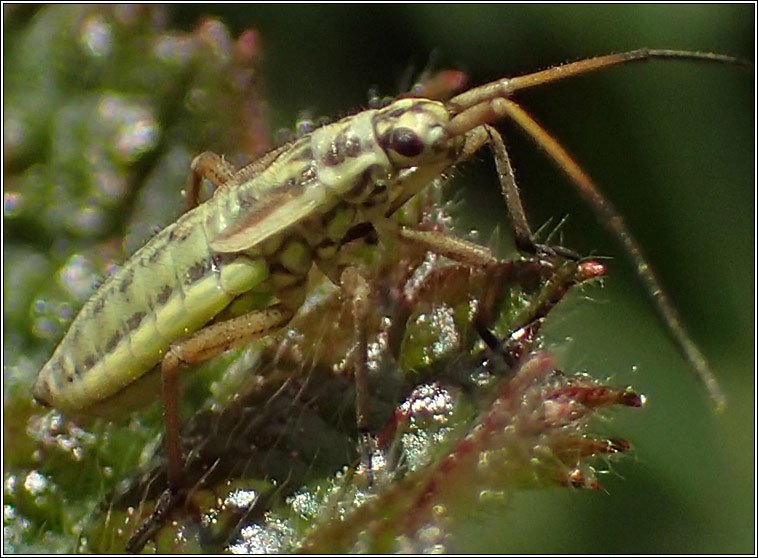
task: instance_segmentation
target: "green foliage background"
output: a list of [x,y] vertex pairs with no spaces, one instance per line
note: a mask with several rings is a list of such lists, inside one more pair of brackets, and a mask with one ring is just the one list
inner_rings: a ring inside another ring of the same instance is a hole
[[[516,494],[507,504],[493,504],[461,522],[458,535],[466,552],[609,553],[729,553],[754,551],[755,245],[751,225],[755,219],[754,75],[729,67],[652,61],[523,92],[517,99],[566,145],[624,215],[722,383],[730,403],[725,413],[717,417],[670,341],[629,264],[565,180],[513,126],[503,126],[532,224],[569,215],[563,243],[581,252],[613,256],[606,286],[591,304],[576,305],[549,325],[549,334],[563,345],[561,357],[568,369],[586,368],[596,376],[609,375],[619,384],[630,383],[650,398],[642,412],[617,415],[613,430],[633,442],[636,457],[613,465],[613,472],[601,481],[608,494],[549,490]],[[644,46],[711,51],[753,58],[754,5],[640,6],[434,6],[192,6],[171,7],[172,23],[191,30],[201,15],[220,15],[236,34],[249,26],[258,30],[263,42],[263,82],[274,127],[291,127],[299,110],[308,109],[315,115],[339,116],[366,105],[367,89],[374,84],[386,95],[397,92],[410,65],[420,72],[436,51],[435,67],[467,71],[473,83],[543,68],[558,62]],[[495,224],[507,231],[504,206],[486,153],[480,162],[463,167],[456,180],[469,211],[461,218],[488,237]]]

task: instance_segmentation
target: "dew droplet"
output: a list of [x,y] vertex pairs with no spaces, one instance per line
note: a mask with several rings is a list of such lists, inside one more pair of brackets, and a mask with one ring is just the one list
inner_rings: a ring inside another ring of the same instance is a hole
[[70,220],[69,228],[79,234],[86,236],[91,236],[96,235],[102,232],[107,223],[102,208],[95,206],[87,206],[80,208],[71,215]]
[[247,490],[243,489],[238,489],[230,492],[226,497],[223,505],[227,507],[233,507],[242,510],[248,509],[253,506],[259,495],[257,491],[250,489]]
[[153,47],[154,54],[158,59],[168,63],[179,64],[183,65],[189,63],[194,53],[194,42],[188,37],[180,37],[165,35],[158,37]]
[[80,254],[73,254],[59,271],[58,274],[59,281],[66,290],[78,299],[82,300],[91,294],[97,275],[94,271],[94,267],[90,259]]
[[81,26],[81,32],[79,38],[79,42],[85,52],[91,56],[98,58],[102,58],[108,55],[112,51],[113,43],[113,35],[111,27],[100,15],[94,15],[87,18]]
[[142,154],[151,150],[157,145],[159,132],[159,128],[156,121],[146,114],[134,114],[126,124],[121,129],[118,137],[116,141],[116,146],[124,161],[132,161],[138,158]]
[[9,218],[13,218],[21,213],[25,204],[25,197],[19,192],[6,191],[4,194],[4,217]]
[[48,480],[44,475],[33,469],[26,477],[24,481],[24,488],[33,495],[37,496],[44,492],[48,487]]
[[207,46],[211,47],[212,54],[219,62],[224,63],[230,60],[233,50],[234,45],[229,31],[225,25],[220,21],[215,19],[206,19],[201,24],[197,33],[206,44]]

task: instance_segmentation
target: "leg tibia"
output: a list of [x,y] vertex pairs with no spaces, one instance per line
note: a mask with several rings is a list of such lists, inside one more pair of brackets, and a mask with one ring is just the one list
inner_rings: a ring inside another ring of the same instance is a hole
[[200,185],[203,179],[207,179],[216,188],[229,181],[236,171],[235,167],[222,157],[212,152],[208,151],[202,153],[194,158],[190,165],[190,171],[185,192],[185,196],[183,212],[189,211],[198,205],[198,200]]

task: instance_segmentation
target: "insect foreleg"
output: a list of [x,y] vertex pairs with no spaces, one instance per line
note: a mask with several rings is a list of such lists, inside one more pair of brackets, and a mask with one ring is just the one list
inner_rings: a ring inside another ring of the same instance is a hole
[[161,494],[155,508],[151,514],[134,532],[125,545],[125,550],[129,553],[136,553],[140,552],[147,542],[154,536],[163,525],[169,513],[177,503],[178,493],[170,486]]
[[537,243],[529,225],[515,178],[514,172],[502,137],[496,129],[487,124],[477,125],[470,129],[474,122],[487,122],[498,118],[491,108],[482,103],[475,111],[465,111],[462,117],[455,122],[450,129],[454,131],[465,130],[465,141],[458,161],[463,161],[469,158],[486,144],[490,145],[496,165],[499,180],[506,203],[513,228],[515,243],[519,250],[526,253],[535,255],[558,256],[578,261],[579,255],[573,251],[561,246],[550,246]]
[[449,258],[471,268],[482,269],[489,279],[486,283],[485,290],[479,304],[479,308],[473,320],[474,328],[487,345],[494,351],[498,350],[499,342],[489,328],[494,316],[494,309],[503,292],[503,285],[509,282],[513,262],[502,262],[493,256],[488,249],[479,245],[439,231],[421,231],[403,227],[398,230],[398,236],[402,241],[409,242],[432,252]]
[[605,265],[596,261],[589,260],[578,263],[571,261],[559,267],[548,280],[533,300],[513,321],[513,332],[502,342],[502,351],[509,366],[515,367],[522,356],[531,352],[534,346],[538,332],[550,311],[560,302],[572,287],[603,276],[606,270]]
[[489,144],[492,149],[499,180],[506,202],[513,227],[516,244],[521,251],[537,255],[557,255],[574,260],[579,260],[579,255],[575,252],[562,246],[550,246],[538,244],[528,222],[514,174],[503,138],[497,130],[491,126],[485,125],[484,127],[488,134]]
[[709,367],[705,358],[685,330],[677,313],[643,254],[639,245],[625,224],[622,217],[607,198],[601,193],[592,180],[559,142],[554,138],[517,104],[510,100],[499,98],[488,103],[493,113],[512,119],[541,147],[556,164],[574,183],[582,195],[589,203],[602,223],[618,238],[635,265],[638,274],[645,285],[669,331],[671,336],[706,388],[717,409],[721,409],[725,404],[725,399],[716,379]]

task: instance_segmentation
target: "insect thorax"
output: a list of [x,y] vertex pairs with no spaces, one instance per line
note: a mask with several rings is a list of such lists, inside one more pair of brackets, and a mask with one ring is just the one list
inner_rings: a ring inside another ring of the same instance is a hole
[[380,110],[366,111],[321,128],[289,145],[269,166],[256,172],[239,171],[231,181],[222,185],[212,199],[182,217],[155,237],[89,300],[37,380],[35,394],[39,400],[62,408],[81,409],[105,400],[137,380],[159,362],[170,343],[201,328],[251,288],[271,293],[294,312],[304,298],[305,278],[313,262],[327,262],[335,258],[348,231],[356,225],[386,218],[394,201],[408,197],[429,182],[428,171],[435,175],[455,161],[461,141],[448,139],[443,129],[448,116],[442,104],[418,99],[402,99]]

